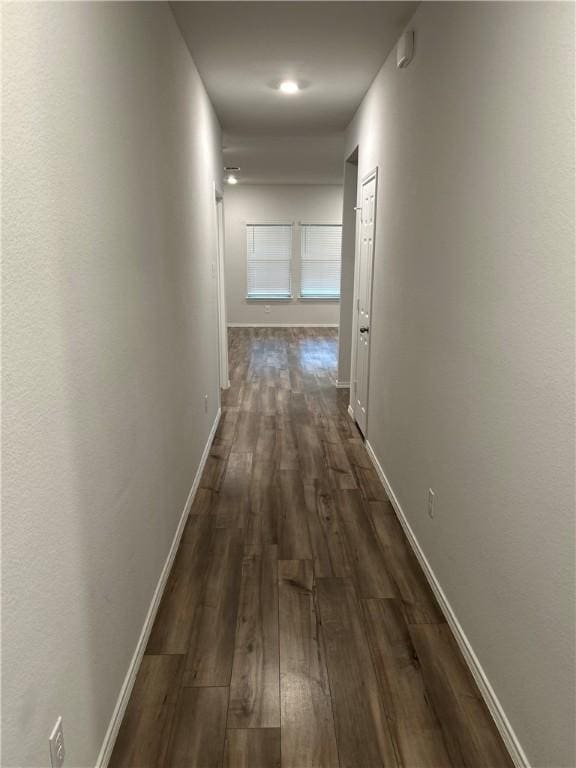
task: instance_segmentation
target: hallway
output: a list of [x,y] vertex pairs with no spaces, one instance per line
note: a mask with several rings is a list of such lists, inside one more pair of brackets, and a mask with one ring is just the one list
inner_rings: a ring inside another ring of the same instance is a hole
[[355,427],[347,413],[348,390],[334,388],[338,339],[334,329],[250,329],[230,329],[231,388],[223,393],[222,416],[117,741],[110,768],[145,767],[232,768],[369,768],[377,766],[495,767],[512,765],[415,559]]
[[574,30],[575,2],[416,2],[409,0],[91,2],[2,3],[2,400],[0,765],[14,768],[576,768],[576,447]]

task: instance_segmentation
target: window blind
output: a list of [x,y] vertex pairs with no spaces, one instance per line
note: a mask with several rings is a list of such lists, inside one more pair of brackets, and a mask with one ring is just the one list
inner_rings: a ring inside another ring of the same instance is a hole
[[301,253],[300,294],[301,298],[340,298],[341,244],[342,229],[341,225],[301,225]]
[[247,226],[247,298],[289,298],[291,294],[291,269],[292,225],[262,225],[252,224]]

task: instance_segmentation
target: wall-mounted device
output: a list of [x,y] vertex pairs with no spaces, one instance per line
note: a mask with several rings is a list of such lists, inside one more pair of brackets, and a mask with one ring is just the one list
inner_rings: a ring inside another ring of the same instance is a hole
[[405,68],[412,61],[414,50],[414,31],[406,31],[400,38],[397,45],[397,68]]

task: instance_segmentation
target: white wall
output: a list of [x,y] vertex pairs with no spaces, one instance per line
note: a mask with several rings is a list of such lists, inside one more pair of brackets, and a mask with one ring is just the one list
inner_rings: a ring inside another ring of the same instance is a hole
[[[329,185],[244,185],[233,187],[227,186],[224,195],[225,217],[225,252],[228,322],[232,324],[339,324],[339,305],[337,301],[298,301],[298,268],[300,248],[299,227],[294,227],[293,238],[292,290],[294,298],[290,301],[251,301],[246,299],[246,223],[342,223],[342,187]],[[264,304],[270,305],[270,314],[265,314]]]
[[344,385],[350,382],[351,372],[354,278],[355,270],[356,230],[358,215],[357,210],[358,169],[357,158],[352,162],[345,162],[343,194],[343,221],[342,244],[341,287],[339,326],[338,382]]
[[[375,262],[368,438],[533,767],[568,768],[576,764],[574,749],[574,205],[573,46],[574,8],[570,3],[530,3],[422,3],[410,26],[416,33],[415,58],[407,70],[397,70],[393,53],[372,85],[348,131],[346,156],[359,144],[360,178],[377,165],[380,170]],[[436,516],[432,521],[426,514],[427,488],[436,491]]]
[[[221,169],[219,128],[201,82],[167,5],[154,3],[85,3],[16,3],[3,6],[4,169],[3,358],[3,689],[2,766],[48,766],[47,735],[58,715],[63,714],[67,752],[66,765],[93,767],[218,408],[215,292],[210,263],[215,256],[212,186]],[[208,414],[204,414],[203,393],[209,394]]]

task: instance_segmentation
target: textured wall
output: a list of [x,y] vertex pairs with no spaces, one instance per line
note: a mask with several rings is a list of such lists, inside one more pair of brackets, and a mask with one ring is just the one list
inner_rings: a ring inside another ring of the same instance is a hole
[[339,328],[339,343],[338,380],[344,384],[350,381],[352,342],[354,278],[355,268],[356,226],[359,215],[355,209],[357,204],[358,172],[358,167],[356,163],[345,162],[345,168],[343,194],[343,215],[341,290]]
[[[3,275],[3,689],[2,766],[48,766],[47,738],[57,716],[63,714],[67,751],[66,766],[94,765],[215,415],[218,399],[215,288],[210,265],[215,255],[212,186],[221,169],[219,128],[202,85],[167,5],[154,3],[98,3],[11,3],[3,7],[4,254]],[[204,413],[204,392],[209,394],[209,413]]]
[[[292,286],[294,297],[291,301],[246,301],[246,223],[297,223],[301,221],[309,223],[342,223],[342,187],[327,185],[250,185],[240,186],[225,189],[225,251],[228,323],[276,324],[296,323],[307,324],[339,324],[339,305],[337,301],[300,301],[296,298],[298,291],[298,266],[300,239],[298,226],[293,228],[293,243]],[[269,304],[271,308],[269,315],[264,312],[264,304]]]
[[[407,69],[398,71],[392,54],[375,80],[347,134],[347,155],[359,143],[360,177],[377,165],[380,171],[375,261],[368,437],[413,528],[533,766],[551,768],[574,766],[574,287],[574,85],[573,48],[574,6],[566,3],[422,3],[410,26],[416,33],[415,59]],[[436,490],[436,519],[426,516],[427,487]]]

